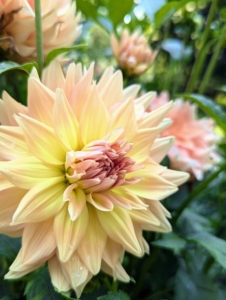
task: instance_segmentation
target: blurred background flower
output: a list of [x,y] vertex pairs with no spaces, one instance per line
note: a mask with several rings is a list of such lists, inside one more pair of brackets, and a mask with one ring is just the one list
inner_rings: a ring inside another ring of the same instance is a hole
[[[36,59],[36,46],[35,23],[34,0],[0,0],[0,47],[7,52],[6,56],[12,60],[20,61],[20,62],[32,60]],[[65,0],[57,1],[52,0],[48,1],[41,1],[42,19],[43,45],[45,58],[50,51],[57,48],[71,46],[75,41],[81,32],[81,25],[79,25],[80,17],[79,12],[76,16],[76,3],[69,0]]]
[[119,42],[114,34],[111,37],[111,46],[115,57],[118,62],[120,68],[125,72],[127,76],[131,77],[132,76],[137,76],[145,72],[153,63],[158,52],[151,49],[146,38],[142,35],[137,32],[130,34],[126,28],[122,33]]
[[[187,171],[192,175],[190,179],[203,180],[205,172],[212,169],[220,160],[220,156],[217,153],[217,143],[219,139],[214,131],[214,121],[208,118],[198,118],[197,113],[197,108],[195,105],[181,99],[176,99],[173,104],[173,107],[167,116],[172,120],[172,124],[163,132],[161,133],[161,137],[174,136],[176,141],[167,154],[170,160],[170,165],[172,169]],[[154,99],[150,106],[154,110],[169,102],[169,95],[167,92],[163,92]]]

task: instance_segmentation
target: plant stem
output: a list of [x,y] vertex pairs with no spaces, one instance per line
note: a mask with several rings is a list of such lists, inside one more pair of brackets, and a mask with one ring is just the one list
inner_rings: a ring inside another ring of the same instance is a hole
[[40,78],[41,78],[44,62],[43,48],[42,31],[42,20],[41,5],[41,1],[39,0],[35,0],[35,17],[36,35],[36,44],[37,58],[37,62],[39,70],[38,70]]
[[218,59],[225,37],[226,31],[226,24],[225,24],[222,31],[215,48],[214,52],[212,56],[206,72],[202,81],[198,92],[199,94],[203,94],[204,93],[214,69]]
[[196,58],[195,62],[193,66],[189,80],[186,88],[186,92],[188,93],[192,93],[194,88],[194,85],[199,75],[202,68],[204,59],[201,59],[202,53],[206,44],[209,35],[210,27],[211,23],[214,16],[217,5],[218,0],[213,0],[211,5],[207,21],[201,42]]
[[149,258],[145,264],[141,273],[141,275],[138,282],[137,283],[132,296],[132,299],[141,299],[138,296],[143,284],[143,280],[144,280],[148,271],[151,267],[153,263],[154,263],[159,251],[159,248],[155,247],[152,252]]
[[199,184],[190,194],[177,211],[177,213],[175,217],[174,217],[172,221],[172,225],[175,225],[180,216],[184,210],[193,200],[196,196],[206,188],[208,184],[218,176],[222,171],[226,169],[226,163],[224,163],[224,164],[220,166],[218,170],[213,173]]

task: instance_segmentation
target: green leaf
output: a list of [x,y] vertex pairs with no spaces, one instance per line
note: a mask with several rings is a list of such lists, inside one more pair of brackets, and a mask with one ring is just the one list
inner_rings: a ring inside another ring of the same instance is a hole
[[77,10],[82,12],[88,19],[90,18],[95,20],[97,17],[97,10],[96,6],[89,1],[85,0],[77,0],[76,2]]
[[109,11],[109,18],[111,19],[114,26],[116,28],[118,24],[122,22],[124,18],[125,15],[129,13],[132,9],[134,4],[133,0],[123,0],[123,2],[122,4],[122,0],[116,0],[112,1],[109,1],[108,9]]
[[89,45],[83,44],[79,45],[78,45],[70,47],[61,48],[55,49],[48,53],[47,57],[46,58],[45,66],[48,66],[51,61],[55,59],[58,55],[71,51],[76,50],[83,47],[87,47]]
[[37,64],[34,62],[28,63],[21,65],[14,62],[9,61],[5,61],[0,63],[0,74],[1,74],[7,71],[16,70],[20,70],[24,71],[29,74],[31,71],[34,66],[37,70],[38,69]]
[[222,295],[222,291],[220,291],[218,286],[214,285],[212,281],[204,274],[197,268],[195,268],[192,270],[185,270],[180,268],[176,275],[175,282],[176,286],[175,287],[175,296],[174,300],[223,300],[226,298]]
[[182,98],[187,99],[197,104],[201,110],[203,110],[205,114],[214,119],[217,124],[226,132],[226,115],[222,110],[221,106],[216,103],[212,100],[204,96],[197,94],[180,94],[179,97],[184,97]]
[[175,254],[179,254],[185,247],[186,245],[186,241],[174,233],[167,233],[169,234],[164,234],[162,239],[152,242],[152,244],[158,247],[165,248],[170,249],[168,250],[173,250]]
[[3,235],[0,235],[0,255],[2,255],[6,257],[11,261],[13,261],[17,255],[18,252],[21,246],[21,239],[19,238],[11,238],[7,236]]
[[44,267],[30,275],[30,279],[27,284],[25,290],[26,299],[29,300],[61,300],[64,298],[54,291],[48,271],[46,267]]
[[197,243],[203,246],[215,259],[222,267],[226,268],[226,243],[225,241],[206,232],[199,232],[191,235],[186,238],[189,240]]
[[102,296],[97,298],[97,300],[130,300],[130,297],[127,295],[129,294],[127,294],[122,291],[119,291],[115,292],[108,292],[108,295]]
[[[191,2],[191,0],[186,0],[182,1],[175,1],[169,2],[167,3],[158,10],[155,14],[154,20],[156,27],[160,27],[161,25],[167,21],[172,18],[172,17],[176,11],[182,8],[189,2]],[[193,2],[198,2],[198,0],[194,0]]]

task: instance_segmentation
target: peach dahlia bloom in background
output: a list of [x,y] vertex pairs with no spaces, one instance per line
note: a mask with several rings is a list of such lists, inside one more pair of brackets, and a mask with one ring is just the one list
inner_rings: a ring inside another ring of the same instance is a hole
[[[34,0],[0,0],[0,45],[4,50],[11,49],[10,53],[17,52],[21,58],[22,57],[28,59],[36,58],[36,46],[35,25]],[[76,10],[75,1],[71,2],[71,0],[61,0],[57,1],[53,0],[45,1],[47,0],[41,0],[42,20],[43,42],[44,53],[44,57],[52,50],[57,48],[71,46],[81,32],[81,26],[77,24],[80,20],[80,13],[75,16]]]
[[[206,118],[197,119],[197,108],[195,105],[181,99],[176,99],[173,104],[173,107],[166,117],[172,119],[173,123],[165,130],[161,134],[162,138],[173,135],[175,138],[175,143],[170,149],[167,155],[169,156],[170,162],[170,167],[174,169],[188,172],[192,175],[190,179],[195,178],[198,180],[202,180],[204,176],[205,171],[210,170],[219,160],[219,156],[216,152],[216,144],[218,139],[213,130],[214,123],[212,119]],[[166,92],[162,92],[159,96],[154,99],[148,111],[158,109],[169,102],[169,94]]]
[[125,250],[139,257],[149,252],[149,246],[142,236],[142,230],[165,232],[171,231],[171,227],[166,217],[170,217],[169,213],[163,206],[160,201],[178,190],[177,186],[188,180],[188,173],[169,170],[159,164],[168,151],[173,141],[172,137],[158,138],[158,134],[171,123],[168,119],[164,119],[171,107],[169,103],[153,112],[145,113],[150,101],[156,96],[152,91],[136,99],[139,88],[136,84],[123,90],[123,81],[121,71],[114,72],[112,67],[107,68],[99,82],[93,81],[93,65],[87,70],[78,65],[70,64],[65,78],[58,62],[53,62],[44,72],[41,83],[34,68],[28,82],[28,107],[22,106],[4,91],[0,105],[0,154],[1,158],[0,167],[1,176],[0,185],[0,232],[15,236],[22,236],[22,248],[5,278],[10,279],[18,278],[38,268],[47,261],[53,285],[60,291],[74,289],[79,297],[84,287],[91,277],[102,270],[117,279],[126,282],[130,279],[121,264]]
[[111,46],[115,57],[118,62],[121,69],[129,76],[134,76],[139,75],[143,73],[152,65],[155,58],[158,52],[159,51],[153,51],[149,45],[145,37],[137,32],[135,32],[132,34],[129,33],[128,30],[124,30],[121,35],[120,41],[118,41],[114,34],[111,37]]

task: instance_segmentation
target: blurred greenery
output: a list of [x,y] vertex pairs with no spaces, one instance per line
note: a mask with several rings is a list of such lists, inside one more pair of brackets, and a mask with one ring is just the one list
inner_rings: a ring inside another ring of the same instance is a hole
[[[167,234],[144,232],[144,235],[150,246],[150,254],[140,259],[126,253],[123,266],[131,277],[130,283],[115,282],[107,275],[100,272],[87,286],[80,300],[94,299],[103,300],[158,300],[162,299],[173,300],[222,300],[226,299],[226,194],[226,178],[225,173],[226,143],[225,139],[226,125],[225,111],[226,107],[226,35],[222,34],[222,28],[225,28],[226,16],[226,0],[192,0],[174,1],[126,0],[76,0],[77,8],[83,13],[83,33],[72,49],[56,50],[47,58],[46,65],[57,54],[70,50],[66,59],[82,63],[87,66],[94,60],[97,80],[109,64],[119,68],[113,56],[110,44],[110,34],[115,33],[118,37],[125,27],[132,31],[137,30],[145,35],[153,49],[157,49],[159,53],[152,67],[140,77],[124,78],[126,84],[139,83],[142,91],[168,91],[173,99],[178,95],[196,103],[203,112],[215,120],[219,127],[222,136],[220,151],[222,156],[221,169],[214,169],[207,174],[203,182],[189,182],[181,186],[178,193],[164,200],[163,203],[172,214],[173,233]],[[0,235],[0,300],[21,299],[37,300],[42,299],[75,299],[75,295],[59,295],[52,287],[46,266],[24,277],[19,281],[2,281],[4,276],[20,248],[20,239],[15,239]],[[9,53],[1,51],[0,66],[0,95],[4,89],[20,103],[26,104],[26,89],[28,74],[35,63],[19,64],[10,61]],[[208,78],[202,88],[204,95],[197,95],[204,78]],[[207,67],[211,65],[211,70],[206,77]],[[88,47],[77,47],[84,43]],[[163,162],[167,165],[167,160]]]

